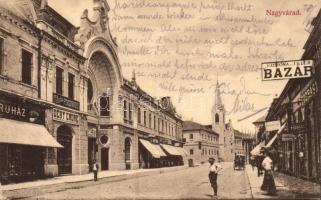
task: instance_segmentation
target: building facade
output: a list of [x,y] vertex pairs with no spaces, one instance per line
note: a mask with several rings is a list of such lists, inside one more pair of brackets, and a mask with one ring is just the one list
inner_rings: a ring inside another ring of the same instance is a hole
[[193,160],[193,163],[207,163],[209,158],[213,158],[218,161],[219,155],[219,134],[214,132],[211,128],[212,127],[202,125],[198,123],[191,121],[184,121],[183,124],[183,132],[184,148],[185,150],[188,154],[187,158]]
[[[304,47],[304,52],[302,56],[302,60],[313,60],[315,69],[313,74],[310,78],[305,78],[289,80],[279,97],[275,99],[272,103],[265,121],[273,121],[277,120],[285,127],[279,135],[273,147],[279,152],[279,158],[278,162],[280,171],[299,177],[306,179],[320,182],[321,178],[321,165],[320,161],[321,157],[320,150],[320,139],[321,123],[320,118],[321,114],[320,103],[320,90],[321,82],[319,78],[321,74],[320,63],[319,35],[321,31],[321,12],[319,12],[317,16],[312,22],[313,29]],[[270,139],[276,132],[265,132],[266,138]]]
[[[101,170],[118,170],[179,165],[183,164],[185,154],[182,148],[182,121],[168,97],[157,100],[152,98],[137,85],[135,77],[130,81],[123,78],[117,52],[117,44],[111,34],[108,25],[108,13],[110,9],[105,0],[94,0],[93,16],[90,18],[86,9],[81,16],[81,25],[78,29],[49,6],[46,0],[15,0],[0,3],[0,112],[1,128],[9,124],[18,130],[6,128],[0,139],[1,157],[1,182],[5,183],[66,174],[83,174],[88,173],[94,160],[99,160]],[[39,130],[39,139],[41,134],[44,142],[30,139],[35,127]],[[34,155],[34,160],[28,165],[18,160],[30,157],[28,152]],[[26,131],[17,134],[19,127],[26,127]]]

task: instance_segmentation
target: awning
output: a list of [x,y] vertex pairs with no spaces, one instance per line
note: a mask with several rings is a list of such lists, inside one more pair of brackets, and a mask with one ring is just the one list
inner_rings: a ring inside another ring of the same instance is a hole
[[159,145],[153,144],[152,143],[148,141],[143,139],[139,139],[139,140],[146,149],[151,153],[154,158],[159,158],[163,156],[166,156],[165,152],[163,151]]
[[48,147],[63,148],[47,130],[44,126],[36,124],[14,120],[0,118],[0,143],[18,144],[27,145],[46,147]]
[[185,157],[185,156],[189,155],[188,154],[184,148],[180,147],[174,147],[177,151],[181,153],[181,156]]
[[170,145],[162,144],[161,145],[168,154],[176,156],[182,156],[182,153],[180,152],[175,148],[178,148]]
[[270,147],[276,139],[278,135],[282,133],[283,129],[286,127],[286,123],[285,122],[274,136],[268,143],[266,146],[266,147]]
[[251,150],[250,154],[253,155],[259,155],[260,153],[261,148],[265,146],[265,142],[263,140],[262,142],[258,144],[255,148]]

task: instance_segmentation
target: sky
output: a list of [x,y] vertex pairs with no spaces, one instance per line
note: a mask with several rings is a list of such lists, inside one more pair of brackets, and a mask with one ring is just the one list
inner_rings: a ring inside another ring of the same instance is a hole
[[[108,13],[110,30],[113,37],[117,38],[119,59],[124,77],[130,80],[134,69],[138,84],[153,97],[170,96],[179,114],[186,120],[192,120],[204,124],[210,124],[212,119],[211,112],[214,100],[214,91],[218,81],[227,114],[227,119],[231,119],[234,128],[244,132],[255,132],[252,122],[265,114],[273,99],[281,93],[287,80],[267,81],[261,81],[261,63],[291,60],[300,60],[303,52],[303,47],[309,34],[310,22],[320,9],[320,2],[316,0],[308,0],[304,1],[296,0],[291,1],[279,0],[264,1],[246,0],[234,1],[202,0],[198,1],[188,0],[183,1],[171,0],[162,1],[158,0],[109,0],[110,11]],[[90,17],[92,13],[92,0],[49,0],[49,5],[76,26],[80,26],[80,17],[84,9],[88,9]],[[276,16],[272,14],[289,11],[298,12],[299,15]]]

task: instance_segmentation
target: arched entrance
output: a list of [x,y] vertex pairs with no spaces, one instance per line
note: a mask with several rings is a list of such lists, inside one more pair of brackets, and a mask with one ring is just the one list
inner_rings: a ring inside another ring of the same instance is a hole
[[125,140],[125,159],[126,169],[131,169],[131,139],[127,137]]
[[65,148],[62,148],[57,150],[57,155],[58,173],[59,175],[64,174],[71,174],[72,172],[72,130],[68,127],[64,125],[62,126],[60,126],[57,130],[57,141]]

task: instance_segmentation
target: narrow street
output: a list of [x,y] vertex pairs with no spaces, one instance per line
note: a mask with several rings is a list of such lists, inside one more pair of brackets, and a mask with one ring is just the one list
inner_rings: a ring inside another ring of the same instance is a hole
[[[149,199],[207,199],[212,198],[212,190],[208,178],[208,166],[205,165],[172,172],[158,174],[146,175],[122,176],[113,178],[101,179],[97,182],[84,182],[63,184],[38,188],[19,190],[15,191],[5,192],[5,197],[24,199],[22,198],[33,199],[37,198],[46,199],[64,199],[68,198],[77,199],[98,199],[96,198],[112,199],[116,198],[121,199],[142,199],[140,198]],[[252,198],[248,179],[245,171],[239,170],[234,171],[231,163],[223,163],[222,165],[224,168],[219,176],[218,181],[219,188],[218,197],[222,199],[230,198],[237,199]]]

